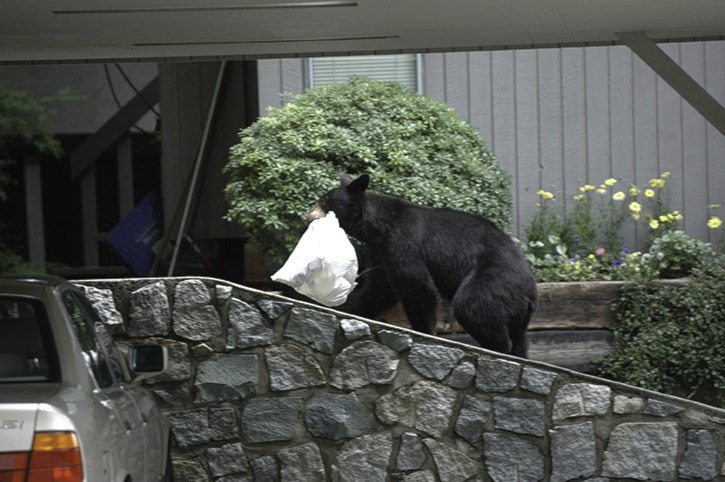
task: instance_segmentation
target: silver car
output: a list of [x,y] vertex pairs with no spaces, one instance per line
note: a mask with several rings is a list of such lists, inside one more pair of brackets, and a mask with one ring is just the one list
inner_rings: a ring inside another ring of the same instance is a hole
[[134,382],[133,377],[162,373],[166,365],[166,350],[160,346],[140,346],[131,348],[128,365],[120,356],[105,326],[81,290],[67,281],[52,277],[0,277],[0,482],[12,481],[119,482],[170,481],[173,477],[170,461],[169,424],[147,391]]

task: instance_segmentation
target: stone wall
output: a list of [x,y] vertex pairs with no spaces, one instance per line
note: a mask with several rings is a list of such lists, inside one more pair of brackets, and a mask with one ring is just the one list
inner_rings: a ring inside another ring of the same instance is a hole
[[172,364],[167,373],[146,382],[170,419],[175,440],[173,455],[175,476],[182,481],[434,481],[641,480],[722,479],[725,475],[725,410],[631,387],[550,365],[505,356],[217,280],[205,278],[170,278],[80,281],[113,330],[120,345],[144,343],[147,339],[167,344]]

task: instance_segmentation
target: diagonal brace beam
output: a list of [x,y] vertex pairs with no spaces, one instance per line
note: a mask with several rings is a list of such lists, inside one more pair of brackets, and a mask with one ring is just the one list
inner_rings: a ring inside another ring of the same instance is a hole
[[725,108],[673,60],[642,32],[620,32],[615,34],[637,55],[680,95],[712,125],[725,136]]
[[158,77],[156,77],[141,90],[140,94],[135,96],[115,114],[95,133],[78,146],[70,155],[70,162],[71,178],[76,179],[94,164],[99,157],[116,143],[128,130],[139,119],[148,112],[149,106],[158,103],[160,98]]

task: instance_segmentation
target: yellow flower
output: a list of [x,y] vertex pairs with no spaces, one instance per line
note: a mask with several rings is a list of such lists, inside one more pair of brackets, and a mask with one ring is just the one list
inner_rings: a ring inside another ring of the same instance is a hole
[[610,186],[612,186],[617,183],[617,179],[613,178],[610,178],[604,181],[604,185],[612,187]]
[[586,184],[586,185],[580,187],[579,190],[582,192],[586,192],[595,190],[596,188],[595,186],[590,184]]
[[599,194],[604,194],[606,193],[606,189],[605,185],[601,185],[600,188],[595,191]]
[[577,200],[581,200],[585,198],[585,195],[583,194],[578,194],[573,196],[573,199]]
[[639,192],[639,188],[636,186],[634,185],[633,184],[629,190],[630,197],[631,196],[636,196]]
[[665,171],[659,176],[664,179],[670,176],[672,174],[668,171]]
[[649,221],[649,227],[654,230],[658,228],[659,226],[659,222],[655,219],[653,219]]
[[589,253],[588,257],[591,261],[592,260],[596,258],[594,254],[590,254]]
[[631,202],[629,205],[629,210],[633,213],[637,213],[641,212],[642,206],[640,203],[636,202]]
[[619,191],[614,194],[613,194],[612,198],[616,201],[623,201],[625,198],[626,197],[624,192],[620,191]]
[[722,220],[717,216],[713,216],[707,221],[707,226],[712,229],[716,229],[720,227],[722,224]]
[[670,219],[671,214],[667,214],[669,215],[660,215],[659,218],[660,223],[664,223],[671,222],[671,217]]
[[650,179],[649,183],[651,187],[660,189],[664,187],[665,183],[665,180],[660,178]]
[[550,200],[554,199],[554,195],[550,192],[542,190],[539,190],[535,193],[544,199],[545,200]]
[[651,198],[655,196],[655,194],[654,190],[650,189],[646,189],[644,192],[644,195],[649,198]]
[[636,220],[639,220],[640,216],[640,214],[638,213],[632,213],[632,218]]
[[707,206],[709,207],[707,208],[712,209],[716,209],[720,207],[720,204],[711,204]]

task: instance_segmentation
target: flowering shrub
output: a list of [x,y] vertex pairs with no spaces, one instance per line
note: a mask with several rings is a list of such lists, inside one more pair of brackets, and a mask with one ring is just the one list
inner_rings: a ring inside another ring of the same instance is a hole
[[690,282],[680,286],[665,286],[657,282],[638,280],[625,285],[614,305],[617,322],[613,328],[615,339],[615,351],[604,358],[602,365],[603,375],[623,382],[720,406],[725,404],[725,297],[725,256],[721,255],[700,268],[695,268]]
[[[642,187],[633,185],[628,188],[619,189],[617,179],[608,178],[599,185],[587,184],[580,186],[565,210],[552,192],[540,190],[536,193],[540,198],[538,209],[525,230],[526,240],[523,248],[538,280],[542,282],[601,280],[628,280],[637,277],[675,277],[687,275],[711,253],[711,246],[677,229],[683,217],[679,211],[671,209],[669,196],[666,190],[669,173],[665,172]],[[648,231],[650,248],[648,252],[632,252],[622,245],[621,231],[626,222],[645,223]],[[712,229],[718,229],[723,223],[714,213],[706,224]],[[709,209],[716,210],[720,205],[711,205]]]

